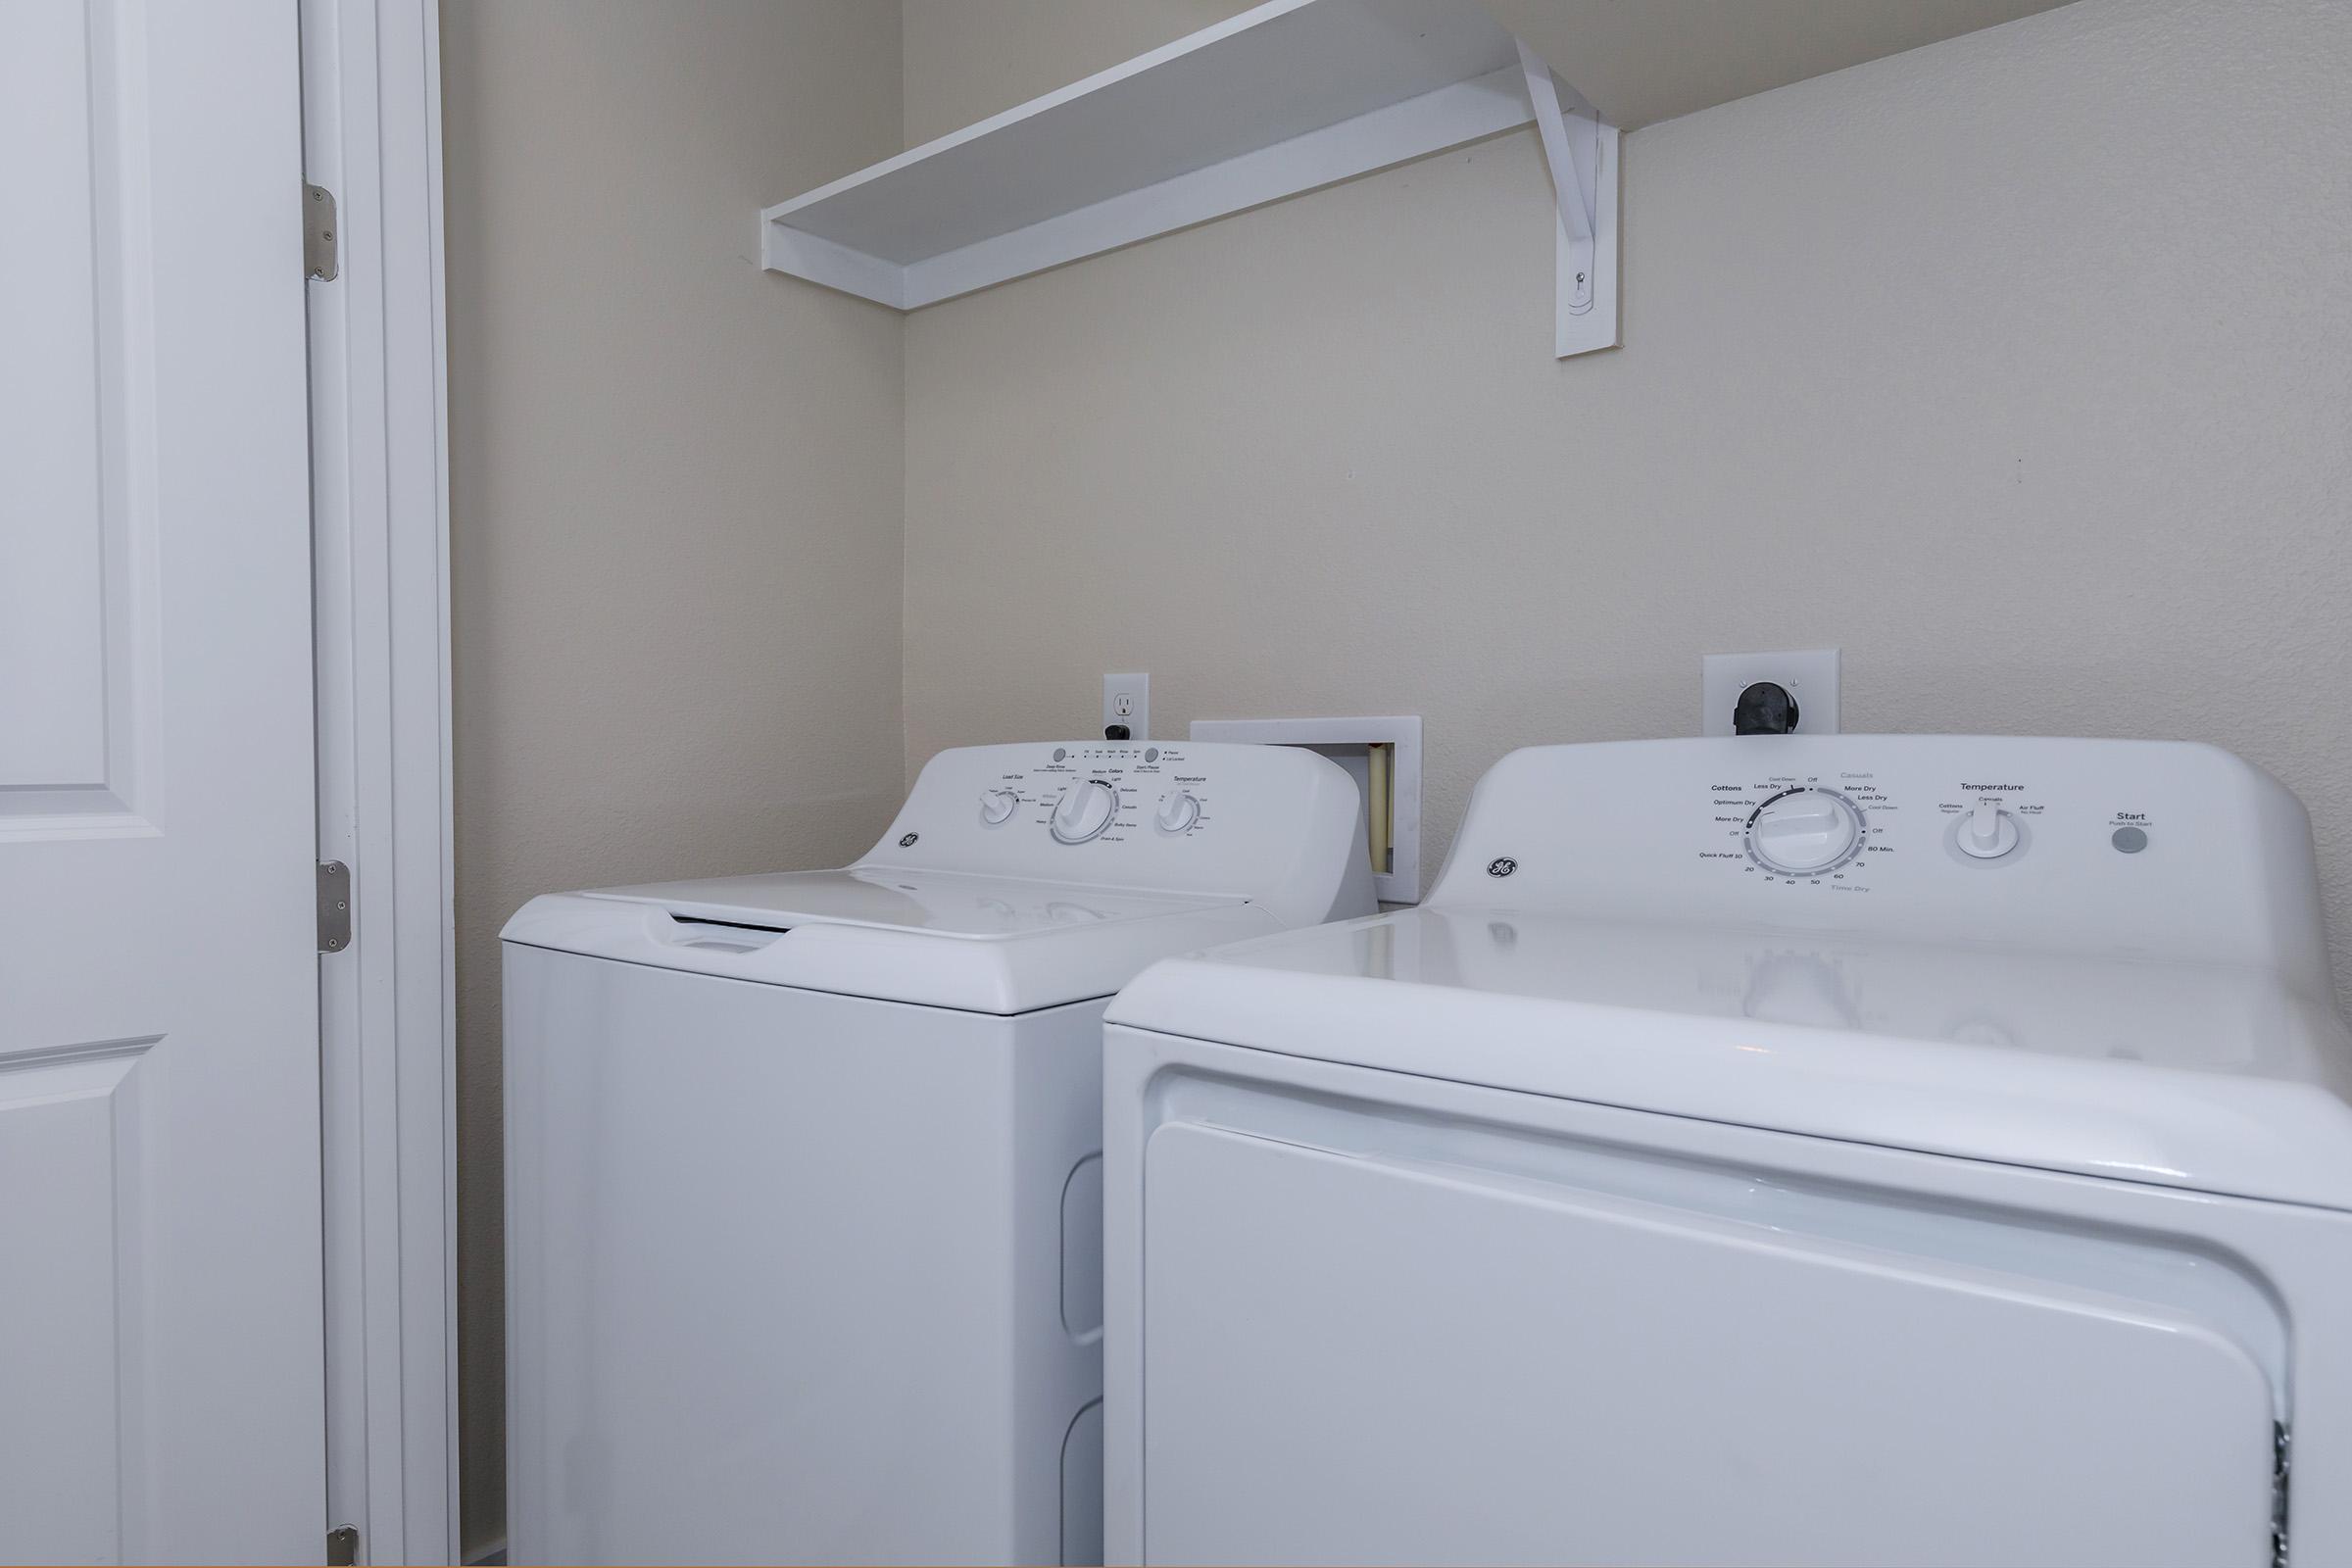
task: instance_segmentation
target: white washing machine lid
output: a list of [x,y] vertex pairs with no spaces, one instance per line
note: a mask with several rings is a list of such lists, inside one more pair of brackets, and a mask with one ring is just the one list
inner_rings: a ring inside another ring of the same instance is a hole
[[[509,943],[773,985],[996,1014],[1019,1013],[1110,995],[1152,962],[1169,956],[1373,908],[1359,793],[1335,762],[1298,749],[1229,744],[1071,742],[950,748],[927,761],[900,812],[866,856],[848,868],[615,887],[538,898],[518,911],[501,934]],[[1071,802],[1090,806],[1064,822]]]
[[755,982],[997,1014],[1010,1014],[1109,995],[1145,966],[1163,956],[1278,930],[1281,923],[1243,897],[1156,892],[917,869],[859,866],[842,869],[651,884],[541,897],[520,909],[502,934],[511,943]]
[[1143,891],[1084,884],[1027,880],[940,870],[857,866],[844,869],[737,876],[592,890],[583,896],[656,906],[681,917],[762,926],[792,926],[818,922],[983,941],[1003,941],[1103,923],[1184,916],[1247,902],[1242,897]]
[[2202,1191],[2352,1209],[2352,1039],[2328,1005],[2264,968],[2075,956],[1786,931],[1645,927],[1513,910],[1424,908],[1274,936],[1154,965],[1112,1002],[1110,1022],[1172,1035],[1645,1111]]

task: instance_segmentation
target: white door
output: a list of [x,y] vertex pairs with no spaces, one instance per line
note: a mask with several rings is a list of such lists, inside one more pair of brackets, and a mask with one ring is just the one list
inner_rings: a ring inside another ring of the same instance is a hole
[[6,0],[0,7],[0,1560],[319,1560],[323,1549],[319,1137],[313,902],[314,811],[298,53],[293,0]]

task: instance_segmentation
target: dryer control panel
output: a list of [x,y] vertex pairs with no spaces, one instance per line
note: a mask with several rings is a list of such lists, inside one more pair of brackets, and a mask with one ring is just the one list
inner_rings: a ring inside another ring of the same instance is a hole
[[[1202,742],[1078,742],[964,747],[940,753],[927,764],[891,829],[859,864],[956,871],[1134,889],[1229,894],[1315,908],[1294,924],[1373,911],[1360,794],[1344,770],[1320,756],[1298,748]],[[1345,865],[1345,888],[1332,880]]]
[[1717,738],[1534,748],[1510,755],[1480,782],[1456,848],[1430,905],[1545,909],[1582,917],[1866,930],[1876,935],[2158,957],[2321,965],[2308,824],[2299,803],[2278,782],[2219,749],[2176,742],[1844,735]]

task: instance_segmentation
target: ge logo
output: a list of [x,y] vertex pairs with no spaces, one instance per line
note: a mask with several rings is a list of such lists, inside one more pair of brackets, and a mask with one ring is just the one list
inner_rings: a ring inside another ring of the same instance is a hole
[[912,847],[918,840],[919,834],[915,832],[906,832],[898,841],[899,846],[903,848]]
[[1501,878],[1511,876],[1518,868],[1518,863],[1513,858],[1501,857],[1491,861],[1487,867],[1488,874],[1493,877]]

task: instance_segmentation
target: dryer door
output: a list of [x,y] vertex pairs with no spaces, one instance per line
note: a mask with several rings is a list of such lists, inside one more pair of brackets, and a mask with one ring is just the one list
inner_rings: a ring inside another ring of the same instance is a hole
[[1395,1123],[1327,1149],[1235,1130],[1250,1117],[1217,1115],[1223,1126],[1174,1119],[1152,1130],[1144,1154],[1142,1539],[1149,1561],[1400,1563],[2253,1565],[2269,1562],[2275,1388],[2261,1292],[2227,1266],[2137,1239],[2067,1235],[1929,1203],[1776,1185],[1752,1173],[1495,1133],[1488,1151]]

